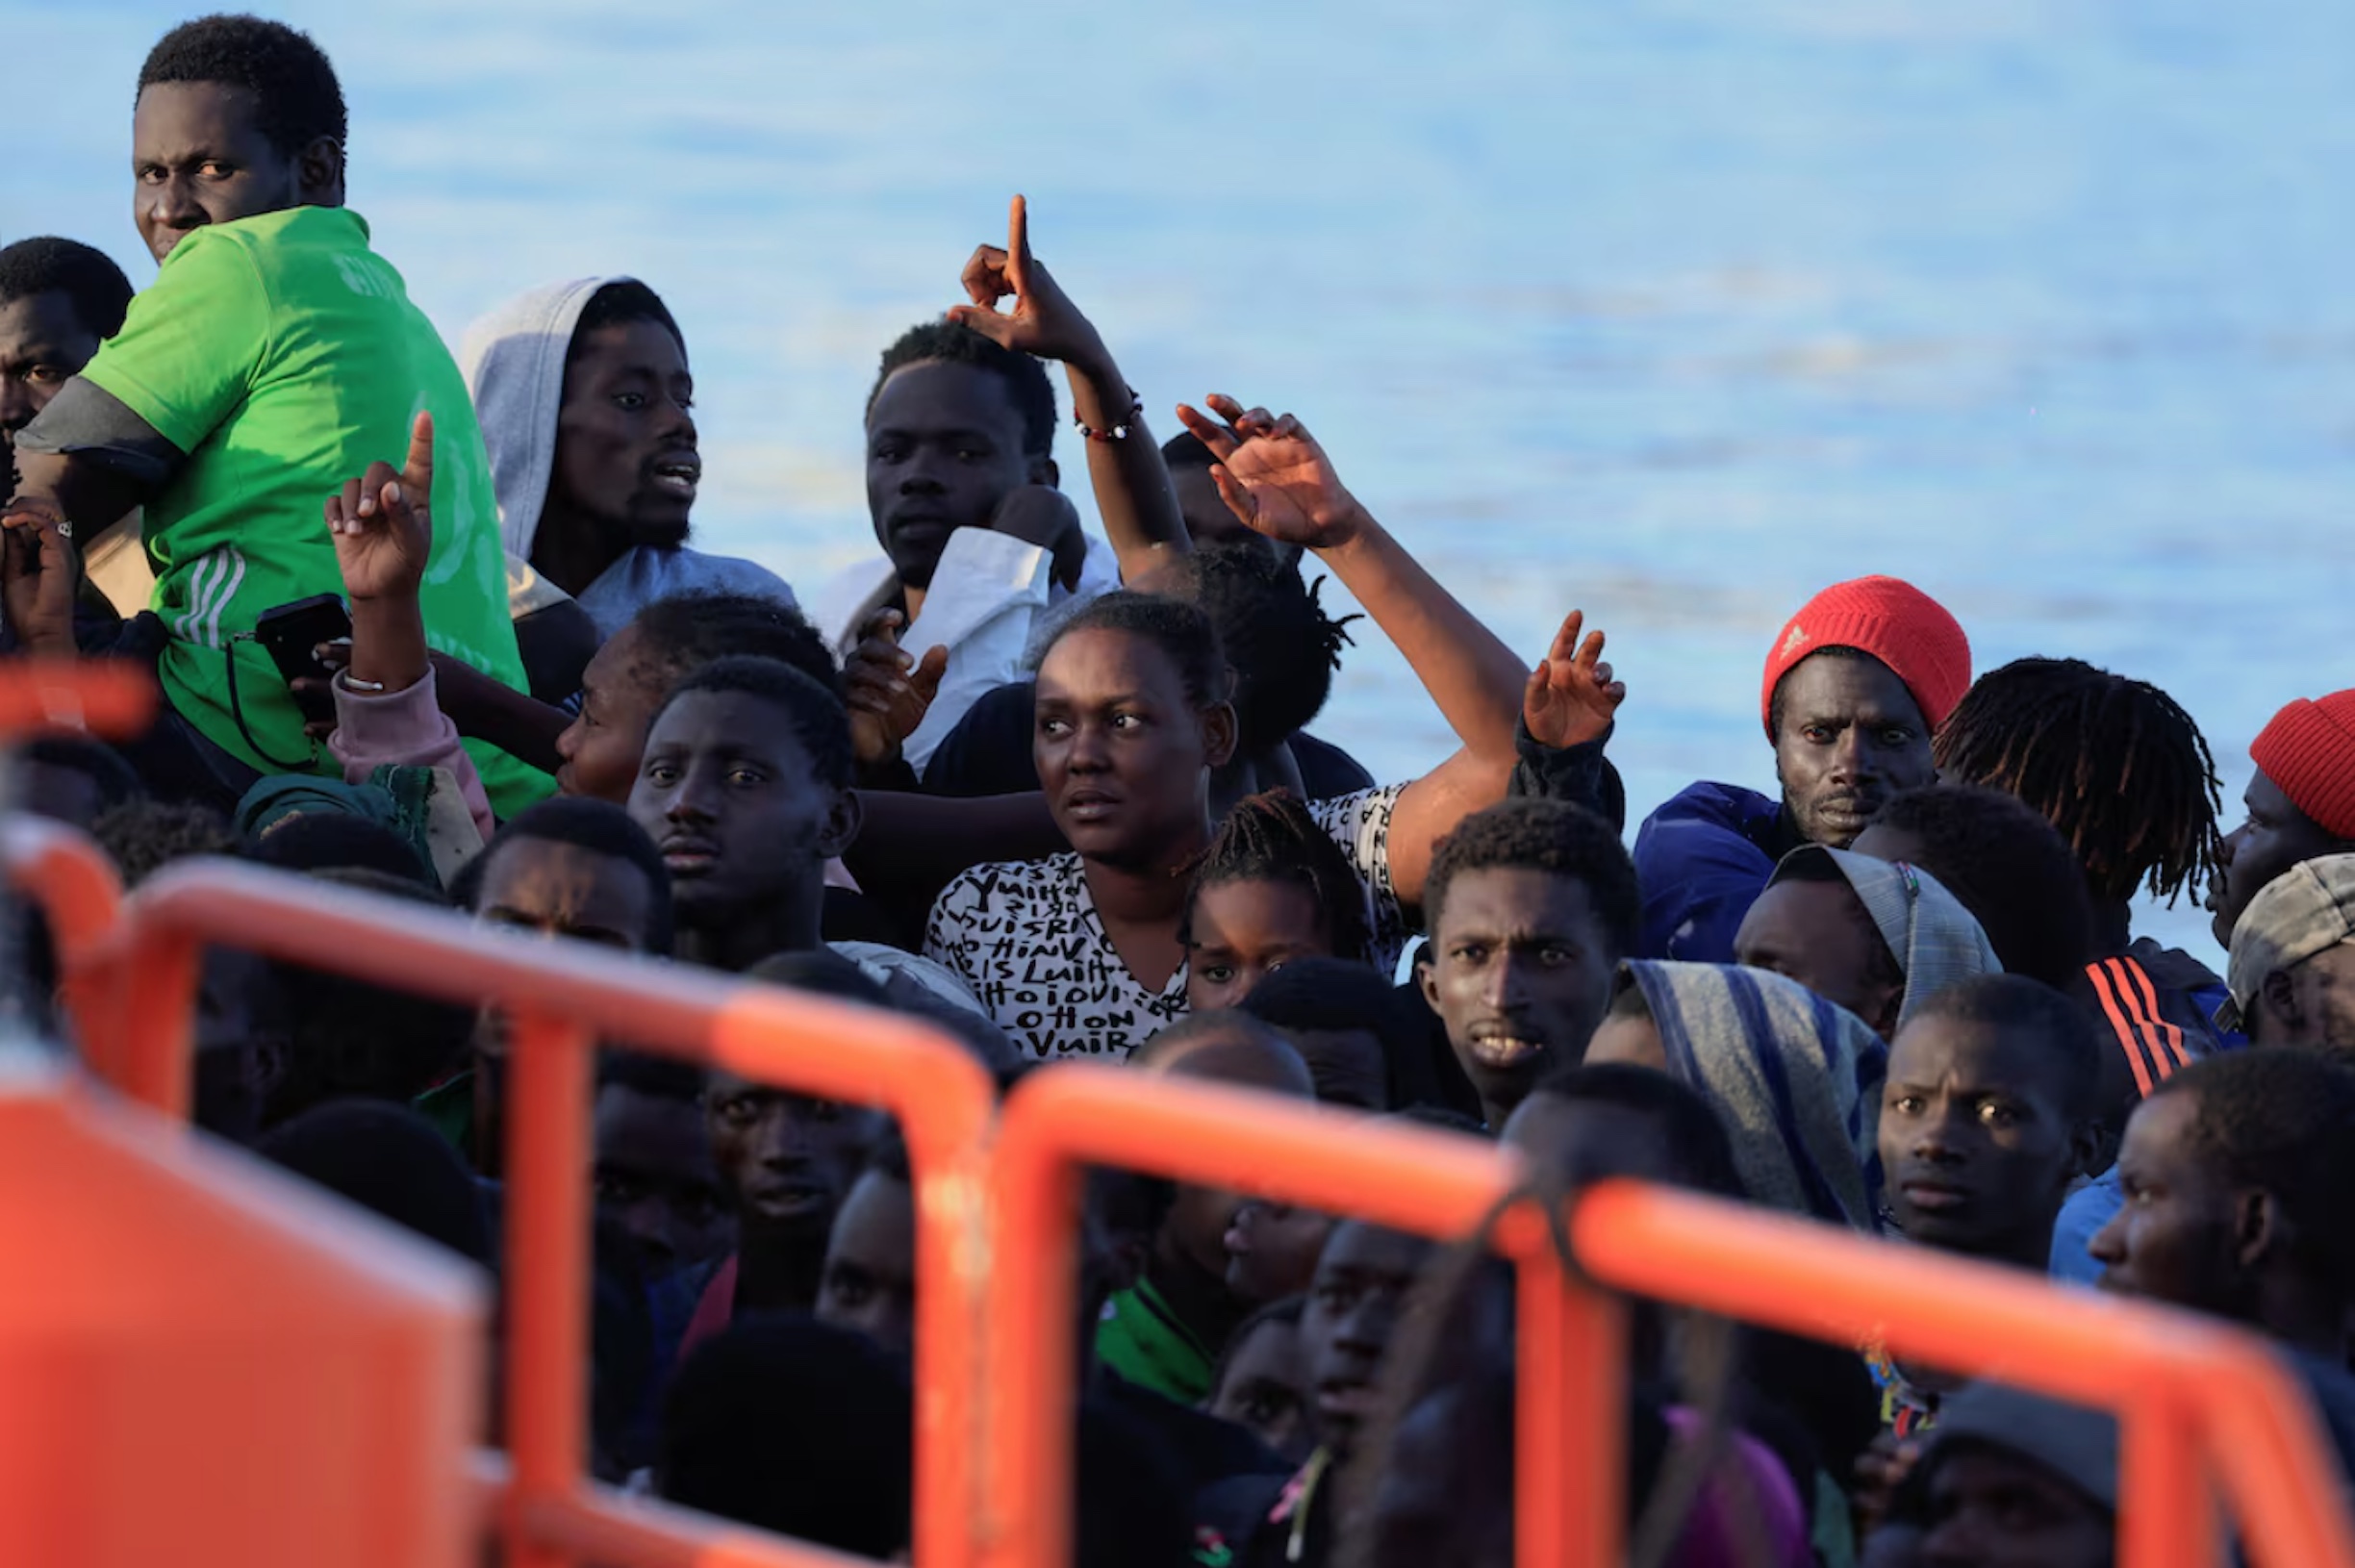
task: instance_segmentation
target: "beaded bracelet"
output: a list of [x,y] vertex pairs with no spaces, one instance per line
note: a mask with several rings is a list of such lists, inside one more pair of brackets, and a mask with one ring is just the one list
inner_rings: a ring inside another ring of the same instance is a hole
[[1075,408],[1074,426],[1085,440],[1107,443],[1125,441],[1129,434],[1130,424],[1144,412],[1141,396],[1130,388],[1131,404],[1123,422],[1103,431],[1089,428],[1080,418]]

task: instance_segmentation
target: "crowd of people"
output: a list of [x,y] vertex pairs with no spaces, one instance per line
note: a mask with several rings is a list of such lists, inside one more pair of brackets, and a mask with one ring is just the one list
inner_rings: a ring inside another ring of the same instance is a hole
[[[347,205],[347,118],[334,69],[308,37],[273,21],[215,14],[174,28],[144,61],[131,128],[135,220],[160,269],[141,292],[90,245],[42,237],[0,248],[0,412],[12,470],[0,575],[10,653],[152,666],[165,700],[150,732],[115,745],[54,737],[17,754],[14,805],[88,829],[133,883],[188,855],[231,855],[499,926],[921,1016],[967,1046],[1005,1086],[1079,1057],[1502,1141],[1549,1182],[1631,1175],[1891,1241],[2209,1313],[2271,1337],[2354,1454],[2355,689],[2286,699],[2253,745],[2244,822],[2228,834],[2209,744],[2164,691],[2065,656],[1975,670],[1966,630],[1926,591],[1885,575],[1829,585],[1760,641],[1762,753],[1750,783],[1697,782],[1629,829],[1612,748],[1627,691],[1579,611],[1533,660],[1507,646],[1379,522],[1299,418],[1223,394],[1181,405],[1164,442],[1091,320],[1032,252],[1023,200],[956,278],[964,300],[884,346],[863,421],[874,554],[828,583],[798,582],[692,544],[700,471],[689,345],[655,288],[623,276],[531,287],[446,347]],[[1104,1170],[1084,1200],[1076,1542],[1083,1565],[1507,1563],[1511,1554],[1512,1302],[1493,1263],[1356,1220]],[[908,1544],[914,1190],[889,1117],[637,1052],[607,1041],[596,1082],[593,1451],[599,1475],[736,1519],[881,1558]],[[1628,1364],[1629,1528],[1650,1563],[2096,1566],[2113,1561],[2119,1446],[2109,1418],[1854,1345],[1819,1345],[1637,1302]],[[498,1020],[224,948],[205,960],[195,1065],[201,1124],[495,1270],[504,1073]],[[1416,777],[1379,780],[1315,724],[1346,648],[1379,634],[1403,654],[1457,742]],[[2136,899],[2205,893],[2222,969],[2132,931]],[[1101,537],[1065,493],[1051,363],[1061,365]],[[37,924],[19,988],[38,1003],[57,978]],[[1353,626],[1320,601],[1329,576],[1365,611]]]

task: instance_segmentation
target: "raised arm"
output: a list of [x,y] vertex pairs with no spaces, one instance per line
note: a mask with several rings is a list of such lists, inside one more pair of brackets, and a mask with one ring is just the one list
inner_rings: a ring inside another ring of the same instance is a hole
[[[1329,568],[1400,650],[1458,737],[1462,748],[1405,789],[1392,817],[1387,847],[1392,883],[1402,905],[1418,905],[1433,846],[1465,816],[1504,798],[1517,759],[1514,731],[1527,704],[1549,700],[1550,683],[1539,678],[1556,661],[1540,661],[1537,674],[1431,577],[1344,487],[1319,444],[1298,420],[1215,394],[1204,401],[1219,418],[1181,404],[1178,417],[1219,459],[1212,475],[1230,510],[1255,532],[1312,550]],[[1561,634],[1575,649],[1580,626],[1576,617]]]
[[[1012,198],[1007,246],[981,245],[968,262],[960,279],[971,303],[949,310],[947,317],[1012,349],[1063,363],[1069,375],[1075,419],[1093,436],[1084,441],[1089,475],[1107,538],[1119,560],[1123,581],[1134,582],[1170,556],[1189,553],[1191,545],[1164,463],[1143,418],[1143,409],[1097,331],[1029,250],[1025,197]],[[1000,312],[996,303],[1010,294],[1015,302],[1011,314]]]
[[328,743],[351,781],[365,781],[379,766],[448,768],[479,831],[487,841],[496,826],[479,773],[459,743],[459,731],[439,706],[418,592],[432,550],[433,421],[421,412],[414,422],[407,460],[398,475],[381,460],[326,501],[325,513],[351,615],[350,660],[333,680],[337,726]]

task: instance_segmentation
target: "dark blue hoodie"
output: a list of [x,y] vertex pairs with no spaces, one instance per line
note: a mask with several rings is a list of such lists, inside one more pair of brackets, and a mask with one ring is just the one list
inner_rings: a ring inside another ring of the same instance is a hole
[[1640,825],[1633,852],[1643,898],[1641,927],[1633,957],[1731,964],[1735,933],[1749,908],[1762,891],[1785,844],[1779,801],[1756,791],[1706,781],[1691,785],[1659,808]]

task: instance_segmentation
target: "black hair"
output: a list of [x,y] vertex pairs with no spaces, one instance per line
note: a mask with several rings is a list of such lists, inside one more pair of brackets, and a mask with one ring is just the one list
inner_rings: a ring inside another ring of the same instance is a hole
[[906,1376],[898,1360],[859,1333],[786,1313],[741,1315],[684,1358],[664,1403],[655,1476],[665,1500],[845,1553],[886,1559],[909,1541],[913,1410]]
[[2081,869],[2059,833],[2045,818],[2011,794],[1976,786],[1940,784],[1907,792],[1890,798],[1873,820],[1875,824],[1914,838],[1919,867],[1929,872],[1978,920],[2005,972],[2029,976],[2061,991],[2072,986],[2096,955],[2091,914]]
[[1485,1137],[1488,1131],[1478,1119],[1448,1107],[1431,1104],[1416,1104],[1383,1114],[1379,1120],[1401,1122],[1430,1128]]
[[[1739,1175],[1727,1130],[1709,1101],[1672,1075],[1623,1063],[1572,1063],[1556,1069],[1537,1084],[1532,1094],[1610,1106],[1633,1117],[1648,1118],[1660,1131],[1671,1158],[1693,1190],[1744,1201],[1750,1196]],[[1628,988],[1640,997],[1640,988]]]
[[81,773],[91,780],[98,791],[101,813],[144,798],[147,791],[134,769],[114,747],[81,735],[44,735],[26,740],[16,750],[18,760]]
[[258,863],[277,869],[306,873],[339,870],[365,870],[436,888],[439,880],[410,841],[378,822],[339,810],[306,810],[282,817],[263,829],[254,842],[251,856]]
[[1351,862],[1298,797],[1282,789],[1243,797],[1228,813],[1197,864],[1178,933],[1181,948],[1193,948],[1192,923],[1195,903],[1208,888],[1240,882],[1278,882],[1299,887],[1309,893],[1335,957],[1364,960],[1371,938],[1364,887]]
[[568,364],[578,355],[586,336],[601,329],[643,321],[662,325],[686,353],[683,333],[663,300],[650,287],[634,278],[620,278],[599,287],[587,301],[577,318],[568,347]]
[[1361,616],[1332,617],[1320,604],[1324,576],[1307,585],[1295,568],[1251,543],[1225,543],[1199,547],[1182,561],[1192,601],[1209,618],[1233,674],[1232,700],[1237,711],[1238,746],[1248,755],[1281,742],[1314,719],[1329,696],[1332,675],[1340,667],[1340,649],[1353,642],[1344,628]]
[[1217,466],[1217,459],[1206,444],[1189,430],[1180,429],[1164,443],[1160,449],[1165,468],[1173,471],[1183,468],[1208,469]]
[[722,658],[741,655],[772,659],[798,669],[841,699],[846,692],[841,670],[823,639],[794,605],[752,595],[696,592],[667,595],[645,606],[630,623],[639,640],[639,656],[653,676],[656,687],[666,693],[683,674]]
[[1077,631],[1105,630],[1140,637],[1154,644],[1177,669],[1187,699],[1199,709],[1232,700],[1232,673],[1213,623],[1203,608],[1178,599],[1119,589],[1097,597],[1057,626],[1040,655],[1041,666],[1053,647]]
[[1052,385],[1042,363],[1032,356],[1012,350],[967,327],[938,319],[911,327],[885,350],[865,411],[870,417],[886,382],[900,368],[924,363],[964,364],[1001,377],[1024,425],[1023,447],[1025,454],[1042,459],[1051,455],[1057,416]]
[[852,779],[853,758],[848,714],[839,696],[795,667],[772,659],[748,654],[720,658],[692,671],[673,686],[649,723],[649,737],[665,712],[680,698],[693,693],[740,694],[764,701],[783,714],[795,738],[808,757],[819,781],[837,790],[849,788]]
[[[1785,711],[1783,692],[1790,673],[1810,659],[1821,657],[1842,660],[1867,659],[1880,664],[1876,656],[1863,649],[1844,645],[1834,645],[1816,648],[1793,664],[1777,681],[1769,699],[1768,728],[1770,739],[1778,744]],[[1906,687],[1907,695],[1919,712],[1919,699],[1914,697],[1911,688]]]
[[827,948],[771,954],[745,970],[744,977],[816,995],[879,1007],[889,1007],[889,995],[856,962]]
[[343,1100],[314,1106],[267,1133],[253,1146],[255,1153],[481,1265],[494,1263],[490,1228],[475,1181],[454,1148],[423,1118],[402,1106],[367,1100]]
[[[266,965],[285,1011],[287,1045],[285,1072],[270,1093],[263,1121],[274,1126],[325,1100],[354,1096],[407,1104],[463,1064],[470,1048],[476,1019],[471,1008],[290,962],[272,960]],[[451,908],[443,895],[415,878],[366,868],[341,867],[312,873],[316,880],[437,909]]]
[[1276,1027],[1324,1031],[1363,1030],[1379,1035],[1388,1048],[1410,1049],[1418,1022],[1404,1013],[1398,990],[1386,976],[1363,962],[1317,957],[1296,960],[1263,976],[1241,1004],[1241,1008]]
[[2355,1234],[2350,1234],[2344,1219],[2355,1206],[2355,1069],[2318,1052],[2288,1049],[2259,1049],[2223,1052],[2193,1062],[2153,1088],[2150,1099],[2182,1093],[2197,1096],[2190,1135],[2222,1166],[2230,1185],[2260,1188],[2273,1195],[2290,1226],[2292,1257],[2336,1293],[2355,1289]]
[[135,291],[114,260],[92,246],[59,237],[33,237],[0,247],[0,306],[52,291],[66,294],[83,328],[101,340],[113,337],[121,327]]
[[2171,902],[2188,888],[2196,891],[2217,873],[2221,847],[2219,785],[2212,749],[2190,716],[2161,689],[2073,659],[2026,658],[1984,674],[1967,692],[1937,736],[1935,754],[1942,777],[2012,793],[2052,822],[2077,857],[2095,898],[2126,903],[2142,888]]
[[667,866],[649,835],[619,805],[594,797],[558,796],[536,802],[504,824],[485,848],[468,862],[451,888],[465,908],[479,910],[482,884],[492,860],[510,845],[526,840],[567,844],[592,853],[626,861],[641,873],[648,888],[646,951],[667,956],[671,952],[674,935],[671,887]]
[[1462,873],[1502,868],[1533,870],[1577,880],[1585,886],[1597,918],[1614,949],[1608,956],[1615,960],[1635,948],[1641,903],[1634,865],[1610,824],[1591,811],[1562,801],[1513,797],[1465,818],[1436,847],[1425,884],[1424,908],[1428,930],[1437,931],[1448,887]]
[[203,855],[243,856],[247,847],[221,814],[204,805],[137,799],[102,813],[92,824],[91,836],[114,861],[126,888],[136,888],[164,866],[179,859]]
[[1238,1036],[1299,1062],[1295,1048],[1264,1021],[1241,1009],[1232,1007],[1192,1011],[1146,1039],[1127,1058],[1127,1065],[1138,1069],[1149,1068],[1177,1049],[1199,1040],[1223,1040]]
[[2052,988],[2019,974],[1987,974],[1967,977],[1918,1000],[1908,1021],[1936,1017],[1989,1026],[2005,1033],[2032,1038],[2038,1057],[2051,1063],[2059,1082],[2064,1115],[2078,1121],[2098,1115],[2103,1065],[2101,1047],[2087,1013]]
[[703,1068],[683,1059],[635,1050],[613,1050],[600,1053],[596,1079],[598,1090],[616,1086],[651,1099],[698,1103],[707,1081]]
[[342,147],[348,135],[345,104],[332,64],[309,35],[279,22],[246,14],[216,13],[180,24],[155,44],[139,72],[138,91],[158,84],[207,83],[248,89],[256,99],[256,127],[278,153],[291,158],[322,137]]
[[1866,980],[1869,985],[1886,986],[1903,992],[1909,981],[1900,960],[1833,855],[1819,849],[1795,851],[1781,862],[1773,873],[1769,883],[1793,882],[1836,886],[1843,895],[1841,905],[1854,924],[1864,934],[1869,956]]
[[1297,1328],[1307,1300],[1306,1294],[1303,1293],[1280,1298],[1259,1306],[1240,1321],[1228,1336],[1214,1363],[1209,1383],[1213,1397],[1224,1384],[1234,1356],[1254,1331],[1269,1324]]

